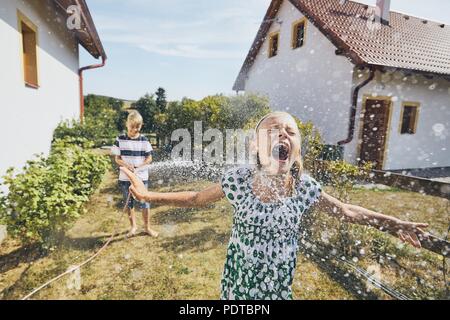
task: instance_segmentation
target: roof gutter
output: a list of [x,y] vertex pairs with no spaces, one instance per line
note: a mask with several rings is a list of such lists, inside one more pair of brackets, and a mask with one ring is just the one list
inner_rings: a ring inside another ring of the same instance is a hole
[[106,63],[106,55],[102,55],[102,62],[99,64],[90,65],[80,68],[78,72],[79,76],[79,88],[80,108],[80,123],[83,124],[84,120],[85,107],[84,103],[83,82],[83,72],[86,70],[90,70],[98,68],[104,67]]
[[369,77],[358,85],[353,89],[352,98],[352,105],[350,111],[350,117],[348,131],[348,135],[346,139],[338,142],[338,145],[341,146],[349,143],[353,140],[354,136],[355,127],[356,119],[357,105],[358,101],[359,91],[370,82],[374,79],[376,69],[374,68],[370,68],[370,72]]
[[94,55],[96,59],[100,56],[105,59],[106,59],[106,55],[105,51],[101,42],[97,31],[91,15],[85,0],[75,0],[76,5],[80,8],[82,8],[81,13],[82,18],[85,23],[85,27],[86,27],[88,33],[91,37],[94,45],[97,50],[97,54]]

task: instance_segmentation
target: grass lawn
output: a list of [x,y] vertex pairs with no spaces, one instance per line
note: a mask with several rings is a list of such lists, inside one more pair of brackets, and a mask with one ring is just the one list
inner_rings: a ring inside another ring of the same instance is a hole
[[[151,209],[151,221],[155,229],[160,232],[160,237],[156,239],[141,234],[133,238],[125,238],[129,224],[126,217],[122,217],[119,227],[119,234],[110,246],[96,259],[81,270],[81,282],[77,283],[74,275],[62,279],[35,295],[33,299],[218,299],[220,294],[220,281],[232,219],[232,209],[225,199],[205,209],[175,209],[164,205]],[[100,188],[86,206],[86,212],[72,227],[60,249],[45,255],[40,254],[35,247],[21,247],[19,243],[8,237],[0,246],[0,299],[19,299],[33,289],[69,267],[83,261],[101,247],[113,230],[122,210],[117,205],[121,197],[116,187],[116,174],[110,170],[105,177]],[[353,190],[349,196],[352,203],[407,219],[430,222],[432,231],[443,236],[449,223],[448,200],[402,191]],[[333,273],[320,267],[310,259],[300,254],[293,289],[295,299],[356,299],[362,297],[341,284]],[[154,186],[153,190],[166,191],[197,190],[208,184],[207,182],[195,182],[187,185],[179,184],[171,186]],[[395,272],[389,269],[383,270],[387,278],[396,277]],[[431,275],[431,280],[434,286],[440,281],[438,275]],[[370,263],[363,260],[361,266],[368,267]],[[138,220],[142,229],[142,221],[139,213]],[[378,298],[389,298],[378,293]],[[418,253],[414,249],[410,249],[413,254]],[[393,275],[387,276],[392,271]]]

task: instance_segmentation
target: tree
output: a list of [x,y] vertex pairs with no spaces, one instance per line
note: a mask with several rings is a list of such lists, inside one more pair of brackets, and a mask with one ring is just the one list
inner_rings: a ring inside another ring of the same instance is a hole
[[270,111],[267,99],[253,95],[235,96],[230,97],[221,95],[216,95],[212,96],[208,96],[199,101],[186,98],[178,101],[168,103],[165,113],[159,113],[154,117],[155,121],[155,131],[158,137],[164,141],[170,139],[172,132],[177,129],[184,128],[188,129],[192,135],[195,121],[202,121],[204,130],[211,128],[215,128],[220,130],[231,129],[242,129],[252,118],[255,121]]
[[124,110],[123,110],[119,112],[117,117],[117,121],[116,126],[117,124],[117,129],[120,131],[118,132],[122,132],[126,130],[126,122],[128,115],[128,111]]
[[123,105],[122,100],[108,97],[90,94],[85,97],[85,117],[83,125],[75,123],[61,123],[55,131],[55,137],[72,136],[80,135],[94,142],[95,146],[99,146],[110,143],[118,133],[120,130],[117,120],[122,109]]
[[156,104],[159,110],[159,112],[163,113],[166,111],[167,103],[166,96],[166,92],[164,88],[160,87],[159,87],[155,93],[156,97]]
[[270,112],[269,102],[267,98],[253,94],[247,94],[243,95],[239,95],[227,97],[221,109],[221,113],[220,117],[224,123],[223,125],[227,128],[239,129],[245,127],[249,122],[258,121],[261,117]]
[[153,95],[147,93],[131,106],[135,109],[143,116],[144,124],[142,130],[147,133],[154,132],[155,130],[155,115],[159,113],[159,110]]
[[102,112],[112,110],[117,113],[121,111],[123,107],[123,101],[118,99],[91,94],[84,97],[85,103],[85,118],[94,118],[100,116]]

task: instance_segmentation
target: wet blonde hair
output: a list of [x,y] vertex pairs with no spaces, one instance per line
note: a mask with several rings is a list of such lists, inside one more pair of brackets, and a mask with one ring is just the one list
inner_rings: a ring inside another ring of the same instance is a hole
[[[291,173],[294,179],[299,179],[303,171],[303,162],[301,154],[302,153],[301,148],[301,135],[298,127],[297,125],[297,130],[298,128],[300,137],[299,145],[300,149],[296,159],[293,164],[291,169]],[[259,129],[264,120],[268,119],[269,118],[279,116],[287,116],[291,118],[296,122],[294,117],[290,114],[286,112],[280,111],[276,111],[267,114],[259,120],[255,128],[255,132],[256,136],[257,137]],[[258,151],[256,155],[257,159],[257,165],[258,169],[261,169],[261,165]]]
[[141,115],[138,111],[134,110],[132,110],[128,115],[126,123],[127,125],[136,126],[140,125],[141,127],[143,124],[143,119]]

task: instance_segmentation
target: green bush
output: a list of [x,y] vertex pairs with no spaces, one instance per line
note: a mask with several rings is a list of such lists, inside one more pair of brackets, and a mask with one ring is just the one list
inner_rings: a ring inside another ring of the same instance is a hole
[[175,129],[184,128],[192,130],[194,121],[203,121],[203,128],[232,129],[242,129],[251,119],[258,118],[270,111],[268,101],[265,99],[255,95],[231,96],[216,95],[207,97],[198,101],[185,98],[179,102],[173,102],[168,105],[165,113],[166,117],[162,117],[169,133]]
[[323,182],[331,184],[335,189],[343,201],[347,194],[351,189],[355,181],[362,180],[368,180],[370,172],[372,168],[372,163],[365,163],[364,165],[360,166],[353,165],[347,162],[342,160],[336,161],[323,161],[319,163],[317,171],[317,177]]
[[117,99],[94,95],[89,95],[85,97],[85,115],[83,124],[79,121],[74,120],[61,122],[54,131],[54,139],[63,139],[67,137],[78,138],[84,138],[93,142],[94,147],[99,147],[105,145],[111,145],[118,133],[124,129],[124,122],[123,118],[126,117],[126,112],[122,110],[123,106],[123,102]]
[[38,242],[46,249],[53,248],[59,241],[64,233],[81,214],[83,205],[99,185],[109,163],[108,157],[98,155],[93,151],[84,149],[75,143],[81,143],[70,138],[63,140],[56,140],[53,144],[49,157],[38,156],[26,164],[20,173],[14,176],[14,169],[9,169],[3,183],[9,190],[8,194],[1,197],[0,202],[0,220],[7,225],[9,235],[19,239],[24,243]]
[[[258,118],[270,111],[268,101],[264,98],[254,95],[232,96],[216,95],[207,97],[198,101],[186,98],[178,101],[168,103],[164,113],[159,113],[154,116],[155,124],[154,123],[155,132],[162,141],[168,142],[173,131],[177,129],[186,128],[193,134],[194,122],[201,121],[204,129],[215,128],[223,131],[226,129],[242,129],[247,123],[253,119]],[[164,146],[169,148],[171,146]]]
[[100,147],[106,145],[111,145],[114,141],[119,131],[115,129],[115,125],[111,128],[106,127],[106,125],[100,121],[98,122],[94,119],[87,118],[84,124],[82,124],[78,121],[74,120],[67,120],[60,123],[54,131],[54,140],[61,139],[69,138],[76,139],[82,139],[79,141],[87,140],[91,142],[93,147]]
[[305,169],[311,172],[316,177],[317,169],[316,162],[320,155],[324,147],[323,141],[319,132],[314,126],[311,122],[304,123],[297,119],[296,119],[300,132],[302,138],[303,160],[304,165]]

